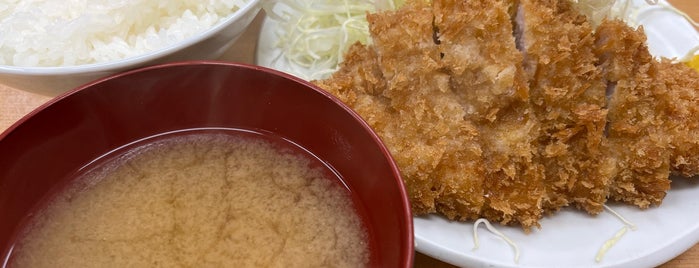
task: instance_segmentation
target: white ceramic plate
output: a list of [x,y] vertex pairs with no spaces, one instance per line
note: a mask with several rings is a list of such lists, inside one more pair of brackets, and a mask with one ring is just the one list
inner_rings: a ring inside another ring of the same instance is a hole
[[[487,231],[482,225],[479,229],[480,247],[474,251],[473,223],[451,222],[437,215],[414,218],[416,247],[418,251],[454,265],[470,267],[654,267],[672,259],[699,242],[699,178],[689,180],[682,178],[673,178],[672,188],[660,207],[642,211],[634,207],[617,204],[608,205],[637,226],[635,231],[629,230],[606,254],[600,262],[595,262],[595,256],[603,244],[617,233],[624,225],[618,218],[606,212],[594,217],[572,209],[567,209],[541,220],[542,228],[525,235],[519,227],[496,227],[517,243],[521,253],[519,261],[515,263],[513,250],[503,240]],[[654,55],[672,58],[681,57],[690,49],[699,45],[699,36],[689,23],[674,13],[655,7],[647,7],[637,14],[637,22],[644,25],[648,38],[649,48]],[[308,70],[298,66],[291,66],[283,60],[277,60],[282,52],[274,47],[279,29],[274,21],[266,20],[263,24],[257,51],[257,63],[302,77],[308,77]]]

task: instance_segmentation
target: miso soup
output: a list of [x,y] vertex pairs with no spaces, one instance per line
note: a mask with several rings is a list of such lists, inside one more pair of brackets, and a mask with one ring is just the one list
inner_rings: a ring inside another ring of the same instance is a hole
[[38,209],[19,235],[9,259],[9,267],[361,267],[369,264],[369,235],[350,192],[330,169],[300,149],[260,134],[236,130],[199,130],[173,133],[141,141],[108,155],[84,168],[71,183]]

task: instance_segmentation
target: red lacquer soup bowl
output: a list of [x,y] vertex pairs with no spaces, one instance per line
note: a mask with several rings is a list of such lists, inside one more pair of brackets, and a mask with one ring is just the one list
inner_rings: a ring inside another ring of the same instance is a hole
[[411,267],[414,254],[413,229],[409,202],[399,171],[381,140],[359,116],[331,95],[307,82],[276,71],[260,67],[232,63],[197,61],[172,63],[148,67],[119,74],[85,85],[56,98],[28,115],[0,135],[0,250],[5,264],[22,228],[36,209],[51,195],[70,182],[73,175],[92,162],[128,144],[158,135],[191,129],[235,129],[275,135],[310,153],[335,172],[352,197],[369,235],[370,267]]

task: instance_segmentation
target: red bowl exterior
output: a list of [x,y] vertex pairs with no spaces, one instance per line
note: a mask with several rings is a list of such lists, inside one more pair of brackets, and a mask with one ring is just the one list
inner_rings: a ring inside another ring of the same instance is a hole
[[371,266],[390,267],[411,267],[414,254],[413,227],[409,201],[398,170],[389,153],[378,137],[359,116],[331,95],[307,82],[279,72],[261,67],[230,63],[206,61],[196,61],[165,64],[135,70],[105,78],[68,92],[34,111],[0,135],[0,245],[3,255],[8,252],[13,234],[21,221],[61,178],[66,177],[96,158],[128,143],[158,134],[175,130],[206,127],[226,127],[269,131],[297,143],[331,165],[342,177],[367,210],[367,221],[375,236]]

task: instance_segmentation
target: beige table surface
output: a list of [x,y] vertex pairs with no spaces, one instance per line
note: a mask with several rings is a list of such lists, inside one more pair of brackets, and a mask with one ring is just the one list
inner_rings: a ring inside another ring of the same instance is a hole
[[[0,80],[0,132],[5,130],[22,117],[37,107],[51,99],[48,97],[29,93],[3,85]],[[249,63],[254,62],[254,53],[258,34],[262,19],[262,13],[256,19],[253,24],[247,31],[223,57],[222,60]],[[664,268],[684,267],[688,268],[699,267],[699,243],[686,252],[662,266]],[[691,16],[696,20],[699,20],[699,0],[667,0],[671,3]],[[439,261],[417,252],[415,262],[415,267],[453,267],[450,265]]]

